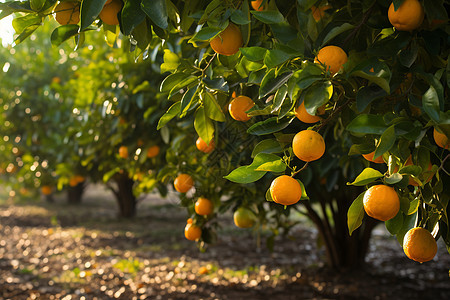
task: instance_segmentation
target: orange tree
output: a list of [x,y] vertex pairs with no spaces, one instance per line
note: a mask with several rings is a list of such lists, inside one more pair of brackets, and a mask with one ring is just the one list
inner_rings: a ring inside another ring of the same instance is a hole
[[[73,157],[77,157],[79,148],[75,141],[67,136],[67,132],[77,126],[77,120],[71,115],[73,99],[70,95],[66,84],[74,73],[73,69],[80,64],[80,60],[73,54],[68,46],[53,50],[49,39],[38,38],[34,41],[28,40],[23,44],[13,48],[9,46],[0,49],[3,70],[0,74],[2,85],[0,89],[2,138],[2,148],[1,155],[7,171],[14,171],[12,175],[7,177],[5,183],[17,192],[24,194],[31,193],[39,187],[54,192],[60,187],[69,187],[69,179],[77,174],[79,178],[85,171],[80,165],[73,161]],[[80,202],[83,184],[79,183],[67,189],[69,202]],[[41,28],[35,36],[47,36],[52,26],[48,24]],[[51,200],[51,194],[44,192],[47,197]],[[52,61],[51,65],[48,60]]]
[[[56,27],[50,38],[55,45],[74,37],[79,46],[90,29],[103,28],[108,44],[113,44],[119,30],[130,43],[123,44],[145,59],[155,48],[149,37],[156,35],[163,39],[164,57],[161,72],[170,72],[159,89],[173,104],[161,118],[157,127],[177,130],[172,121],[175,117],[184,124],[193,146],[198,134],[206,144],[215,139],[215,150],[206,157],[223,150],[229,168],[208,166],[212,173],[233,183],[211,182],[212,193],[214,185],[227,188],[216,195],[217,213],[229,203],[221,200],[235,191],[240,197],[229,197],[237,209],[239,199],[254,203],[253,212],[263,220],[297,211],[306,214],[317,226],[325,243],[330,265],[340,267],[359,265],[364,257],[374,220],[365,216],[365,212],[398,208],[393,218],[386,220],[375,213],[368,213],[385,222],[387,229],[402,242],[407,231],[413,227],[425,228],[435,239],[442,238],[450,246],[448,211],[448,138],[450,134],[448,92],[448,1],[383,0],[326,2],[317,0],[262,1],[255,11],[247,0],[211,1],[166,1],[160,0],[124,1],[117,15],[119,26],[103,23],[101,15],[106,1],[83,0],[80,7],[80,22]],[[11,1],[2,5],[3,15],[20,12],[16,19],[19,42],[53,12],[56,1]],[[231,145],[239,153],[229,153],[227,135],[220,130],[235,127],[245,128],[245,132]],[[285,207],[272,201],[289,204],[297,199],[272,193],[283,190],[283,186],[301,191],[300,202]],[[298,184],[282,184],[280,188],[268,189],[272,181],[281,175],[287,175],[298,180]],[[188,224],[207,226],[214,216],[196,216]],[[249,97],[251,102],[240,99],[228,107],[231,117],[225,111],[232,92]],[[180,156],[175,155],[172,165],[181,168],[187,165]],[[177,154],[178,138],[174,133],[170,151]],[[390,192],[380,189],[366,195],[366,190],[379,185],[386,186]],[[239,193],[240,189],[247,190],[253,186],[254,197]],[[211,230],[205,230],[198,239],[202,242]],[[181,202],[192,209],[196,200]],[[305,112],[318,118],[304,118]],[[386,205],[382,199],[399,204]],[[264,203],[263,194],[270,204]],[[372,196],[381,201],[371,201]]]

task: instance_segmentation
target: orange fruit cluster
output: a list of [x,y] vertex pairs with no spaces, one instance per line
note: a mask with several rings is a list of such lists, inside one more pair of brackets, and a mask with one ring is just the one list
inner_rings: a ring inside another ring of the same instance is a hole
[[233,99],[230,103],[228,109],[231,117],[236,120],[245,122],[249,120],[251,118],[246,112],[252,108],[255,104],[252,99],[246,96],[241,95]]
[[425,229],[420,227],[416,227],[409,230],[404,237],[403,242],[403,249],[408,258],[421,263],[429,261],[433,259],[437,252],[437,245],[436,241],[432,235],[429,231]]
[[388,11],[388,18],[390,22],[397,30],[402,31],[411,31],[417,29],[422,23],[424,19],[424,10],[421,4],[418,0],[405,0],[396,11],[392,2]]
[[327,46],[320,49],[314,61],[316,63],[320,63],[326,66],[326,71],[330,71],[332,75],[338,72],[342,69],[344,64],[346,63],[348,59],[347,55],[343,49],[337,46]]
[[187,174],[182,174],[184,173],[180,174],[179,174],[174,181],[174,187],[177,191],[181,193],[185,193],[189,191],[194,185],[194,182],[191,176]]
[[274,202],[284,205],[291,205],[297,203],[301,198],[302,193],[302,189],[300,183],[295,179],[287,175],[281,175],[273,180],[269,190],[272,198]]
[[241,32],[238,26],[230,22],[226,29],[221,32],[220,34],[210,41],[210,45],[213,50],[217,53],[222,55],[229,56],[236,54],[239,50],[239,49],[243,44],[243,40]]
[[381,185],[375,185],[371,187],[365,192],[363,200],[363,204],[365,212],[371,217],[378,220],[382,221],[386,221],[394,218],[397,214],[400,208],[400,200],[398,195],[394,188],[389,186],[380,184]]
[[61,2],[55,7],[54,11],[55,15],[55,19],[60,25],[77,24],[80,20],[80,2],[72,1],[67,1],[65,2]]
[[193,241],[200,239],[202,232],[201,228],[198,226],[193,224],[193,221],[190,217],[187,221],[184,232],[186,239]]

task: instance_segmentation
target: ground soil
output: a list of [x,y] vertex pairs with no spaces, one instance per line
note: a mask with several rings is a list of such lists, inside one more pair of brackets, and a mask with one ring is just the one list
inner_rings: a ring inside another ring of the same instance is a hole
[[274,252],[270,252],[263,244],[258,249],[255,231],[236,229],[231,220],[231,214],[224,215],[220,220],[222,226],[217,243],[208,247],[206,251],[199,251],[196,244],[183,238],[183,230],[187,216],[185,211],[177,205],[176,196],[171,194],[165,199],[149,196],[139,203],[138,216],[132,220],[121,220],[116,218],[116,206],[112,196],[100,187],[90,187],[80,206],[68,206],[62,194],[52,205],[42,200],[26,203],[4,201],[0,208],[0,299],[249,299],[435,299],[450,299],[450,256],[443,244],[439,244],[438,254],[431,262],[420,264],[407,259],[396,240],[388,235],[382,225],[375,229],[366,265],[357,271],[334,272],[324,266],[324,249],[317,245],[317,231],[307,222],[295,228],[289,237],[276,238]]

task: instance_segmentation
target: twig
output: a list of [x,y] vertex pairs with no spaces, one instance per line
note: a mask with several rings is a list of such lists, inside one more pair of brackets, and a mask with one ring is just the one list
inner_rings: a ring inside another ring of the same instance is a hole
[[437,173],[442,169],[446,174],[450,176],[450,173],[444,168],[444,164],[446,160],[450,157],[450,154],[448,154],[442,161],[440,166],[436,172]]
[[217,53],[215,53],[209,61],[205,67],[205,68],[202,69],[202,78],[205,77],[205,74],[204,74],[208,68],[211,64],[213,60],[214,60],[217,55]]
[[353,30],[347,37],[343,42],[343,45],[346,45],[351,38],[355,35],[357,31],[359,31],[363,24],[367,21],[371,14],[375,4],[365,12],[361,21]]

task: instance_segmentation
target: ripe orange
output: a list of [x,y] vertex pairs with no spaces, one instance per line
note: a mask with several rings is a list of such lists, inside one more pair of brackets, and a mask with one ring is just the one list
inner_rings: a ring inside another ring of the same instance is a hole
[[202,232],[201,228],[198,226],[191,223],[187,223],[187,224],[184,231],[186,239],[193,241],[200,239]]
[[198,274],[204,275],[209,273],[209,270],[207,266],[202,266],[203,267],[200,267],[198,272],[200,273]]
[[119,155],[120,157],[125,159],[128,158],[129,152],[128,153],[128,148],[125,146],[121,146],[119,149]]
[[235,225],[240,228],[250,228],[254,226],[255,222],[255,218],[256,218],[253,212],[249,209],[244,207],[239,207],[234,213],[233,217]]
[[200,197],[195,203],[195,208],[194,206],[195,212],[199,215],[209,215],[213,213],[213,211],[214,207],[212,202],[208,199],[203,197]]
[[294,137],[292,145],[294,154],[301,160],[306,162],[310,162],[318,159],[322,157],[325,151],[325,143],[322,136],[318,133],[312,130],[303,130],[296,134]]
[[342,66],[347,62],[348,58],[347,55],[343,49],[337,46],[327,46],[321,49],[320,49],[314,61],[316,63],[320,63],[325,65],[327,71],[330,71],[331,74],[335,74],[344,67]]
[[327,5],[323,6],[318,8],[314,6],[311,7],[312,13],[314,18],[316,22],[320,21],[320,20],[325,14],[325,12],[326,10],[331,8],[331,6]]
[[214,140],[211,140],[208,145],[201,137],[198,137],[197,141],[196,139],[196,146],[198,150],[207,154],[211,152],[215,149],[215,144]]
[[74,187],[78,185],[78,183],[79,183],[75,177],[71,177],[69,180],[69,183],[70,187]]
[[366,154],[362,154],[363,157],[367,160],[371,162],[378,163],[384,163],[383,157],[381,156],[377,157],[375,160],[373,159],[375,152],[374,150],[373,152]]
[[194,182],[191,176],[187,174],[185,174],[181,173],[183,174],[179,174],[174,181],[174,186],[177,191],[181,193],[185,193],[187,192],[194,186]]
[[78,2],[72,2],[68,1],[70,2],[61,2],[55,7],[54,11],[55,15],[55,19],[60,25],[77,24],[80,20],[80,3]]
[[52,187],[48,185],[45,185],[41,187],[41,191],[43,195],[48,195],[52,194],[53,187],[52,189]]
[[241,95],[233,99],[230,103],[228,109],[230,114],[232,118],[238,121],[242,121],[244,122],[249,121],[251,117],[247,115],[246,111],[250,110],[255,104],[252,99],[246,96]]
[[261,3],[264,1],[262,0],[258,0],[254,1],[251,1],[251,5],[254,10],[258,11],[262,11],[264,10],[264,6],[261,6]]
[[239,51],[239,49],[243,44],[243,40],[241,32],[238,26],[232,23],[229,23],[228,27],[217,36],[210,41],[210,45],[213,50],[217,53],[222,55],[229,56],[233,55]]
[[149,147],[147,151],[147,158],[151,158],[155,157],[159,154],[160,150],[160,147],[158,145],[154,145],[154,146]]
[[300,200],[302,193],[301,185],[297,180],[287,175],[281,175],[273,180],[269,190],[273,200],[277,203],[284,205],[291,205],[296,203]]
[[445,149],[449,149],[450,147],[450,139],[444,134],[440,132],[435,128],[434,127],[433,135],[435,143],[440,147]]
[[99,15],[100,19],[106,24],[111,25],[118,25],[119,23],[118,14],[121,10],[123,6],[123,2],[120,0],[112,0],[110,4],[105,4],[102,10]]
[[364,195],[363,202],[364,209],[369,216],[378,220],[382,221],[386,221],[391,219],[396,216],[400,208],[400,201],[397,193],[394,188],[389,186],[380,184],[371,187],[366,191]]
[[[295,111],[295,116],[301,121],[305,123],[315,123],[321,120],[322,118],[319,116],[315,115],[311,115],[307,112],[305,107],[304,102],[302,102]],[[325,106],[321,106],[317,111],[319,115],[324,114],[325,112]]]
[[433,259],[437,252],[437,245],[436,241],[432,235],[429,231],[425,229],[420,227],[416,227],[409,230],[404,237],[403,242],[403,249],[408,258],[421,263],[429,261]]
[[424,19],[424,10],[422,6],[419,1],[415,0],[405,0],[399,8],[395,12],[394,8],[394,4],[392,2],[388,11],[388,18],[390,22],[397,30],[402,31],[411,31],[417,29],[422,23]]
[[[409,177],[409,181],[408,184],[414,186],[419,186],[419,182],[418,184],[412,177]],[[413,165],[412,158],[412,156],[410,155],[405,163],[405,166],[408,166]],[[430,174],[428,178],[425,183],[428,183],[432,178],[434,174]],[[427,172],[432,170],[432,166],[431,161],[428,166]]]

